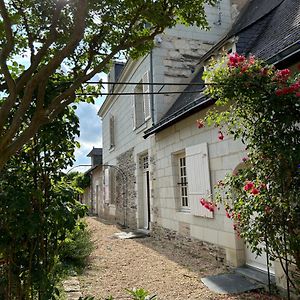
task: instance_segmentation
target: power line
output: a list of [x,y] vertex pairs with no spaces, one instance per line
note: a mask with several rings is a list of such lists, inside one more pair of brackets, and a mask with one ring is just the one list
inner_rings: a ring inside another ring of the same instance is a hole
[[145,93],[141,92],[131,92],[107,93],[95,93],[97,92],[91,93],[76,93],[76,95],[81,96],[101,96],[116,95],[120,96],[121,95],[150,95],[154,94],[156,95],[175,94],[185,94],[200,93],[204,91],[202,90],[199,90],[195,91],[174,91],[156,92],[149,92]]
[[146,83],[141,81],[139,82],[122,82],[100,81],[88,81],[83,83],[84,84],[100,84],[119,85],[159,85],[164,85],[169,86],[167,85],[184,86],[191,86],[208,85],[213,85],[210,83],[176,83],[166,82],[168,83],[162,82],[150,82]]

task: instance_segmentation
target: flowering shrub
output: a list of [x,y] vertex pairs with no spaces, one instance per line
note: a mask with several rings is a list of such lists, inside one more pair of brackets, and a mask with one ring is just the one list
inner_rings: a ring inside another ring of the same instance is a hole
[[216,205],[214,203],[207,200],[203,198],[200,199],[200,204],[204,207],[211,212],[214,212],[216,207]]
[[207,115],[205,121],[208,125],[213,125],[223,129],[219,133],[219,139],[223,141],[226,124],[227,134],[232,135],[234,139],[240,139],[246,146],[247,156],[243,159],[239,170],[227,175],[225,179],[217,185],[217,200],[225,205],[227,217],[233,220],[235,229],[249,245],[252,251],[260,255],[263,250],[267,250],[273,260],[278,259],[286,272],[293,287],[299,290],[299,286],[287,269],[284,261],[289,258],[289,268],[293,265],[296,270],[300,271],[300,123],[300,77],[298,73],[294,74],[288,69],[280,70],[252,57],[248,58],[235,53],[223,58],[221,62],[213,61],[205,73],[206,82],[215,83],[207,88],[207,93],[216,100],[216,105]]

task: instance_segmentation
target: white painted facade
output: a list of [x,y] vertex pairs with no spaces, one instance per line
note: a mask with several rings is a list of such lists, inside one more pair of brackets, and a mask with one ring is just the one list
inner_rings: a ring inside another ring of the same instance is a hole
[[[227,173],[232,173],[235,168],[242,162],[242,159],[245,155],[244,146],[241,142],[235,141],[226,135],[223,141],[218,140],[218,129],[205,127],[201,129],[197,128],[196,120],[205,117],[206,109],[191,116],[156,134],[155,147],[156,145],[156,165],[155,208],[157,212],[155,221],[159,225],[169,229],[218,246],[225,249],[227,261],[233,265],[241,265],[245,263],[246,253],[243,241],[237,237],[233,229],[233,225],[232,220],[228,219],[225,214],[225,210],[221,208],[213,213],[200,205],[200,198],[211,199],[210,194],[214,195],[214,187],[220,179],[221,181]],[[180,197],[177,168],[178,164],[177,159],[179,154],[185,155],[187,160],[187,177],[188,195],[190,210],[182,210],[180,203]],[[195,180],[199,189],[194,194],[189,186]],[[209,191],[203,180],[205,176],[209,179],[210,183]],[[200,154],[193,158],[188,155],[192,151]],[[203,155],[200,148],[207,147],[207,152]],[[201,194],[201,188],[204,184],[204,192]],[[200,206],[193,209],[195,203]],[[202,168],[207,163],[209,168]]]

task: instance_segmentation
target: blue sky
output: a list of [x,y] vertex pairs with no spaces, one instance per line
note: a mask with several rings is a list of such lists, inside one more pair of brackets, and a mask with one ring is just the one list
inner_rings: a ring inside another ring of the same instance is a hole
[[[83,103],[78,104],[78,109],[77,107],[76,113],[79,118],[80,122],[80,135],[77,139],[81,145],[81,147],[75,151],[76,160],[73,167],[80,164],[90,164],[90,158],[86,156],[92,149],[94,147],[102,147],[102,131],[101,120],[97,113],[100,107],[104,100],[104,98],[102,97],[95,101],[95,104]],[[76,168],[77,171],[83,171],[89,168],[87,167],[83,168]]]

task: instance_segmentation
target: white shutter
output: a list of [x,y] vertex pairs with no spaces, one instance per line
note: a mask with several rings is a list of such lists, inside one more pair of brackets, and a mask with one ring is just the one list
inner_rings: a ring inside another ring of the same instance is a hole
[[[135,99],[135,95],[133,95],[132,101],[133,115],[133,129],[137,128],[136,127],[136,112],[135,101],[136,103]],[[135,93],[135,90],[134,91]]]
[[104,171],[104,202],[106,203],[110,203],[110,198],[109,181],[109,168],[106,168]]
[[133,92],[138,93],[134,95],[134,128],[137,128],[141,126],[144,122],[145,117],[144,114],[144,105],[143,94],[143,90],[141,85],[137,85]]
[[201,205],[200,200],[202,198],[211,201],[211,195],[210,174],[209,167],[208,154],[207,143],[203,143],[198,145],[186,148],[186,165],[188,188],[188,200],[190,204],[191,209],[191,213],[196,216],[200,216],[209,218],[213,218],[213,213]]
[[112,149],[115,145],[115,122],[114,117],[112,114],[110,117],[110,149]]
[[143,76],[142,80],[143,84],[143,93],[147,93],[143,95],[144,105],[144,111],[145,119],[149,118],[151,115],[151,110],[150,95],[149,76],[149,72],[147,71]]

